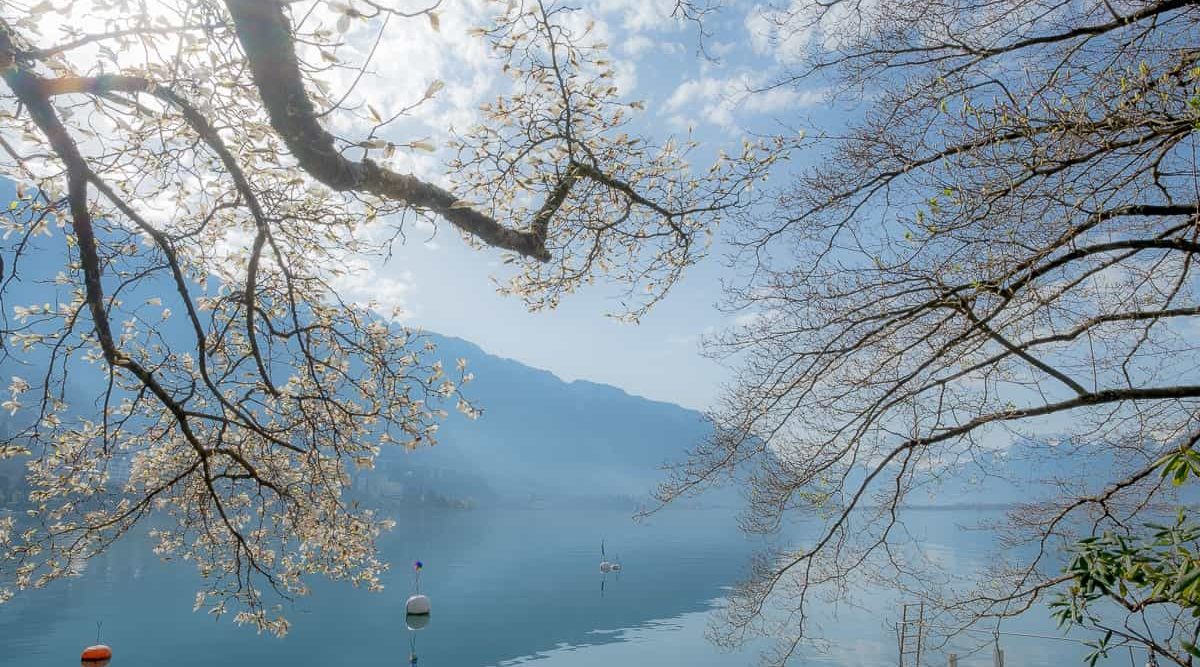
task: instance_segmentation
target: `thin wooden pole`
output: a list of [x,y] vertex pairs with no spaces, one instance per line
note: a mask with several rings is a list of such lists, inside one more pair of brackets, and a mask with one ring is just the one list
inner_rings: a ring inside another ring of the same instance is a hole
[[916,667],[920,667],[922,658],[924,623],[924,601],[922,600],[918,609],[917,638]]

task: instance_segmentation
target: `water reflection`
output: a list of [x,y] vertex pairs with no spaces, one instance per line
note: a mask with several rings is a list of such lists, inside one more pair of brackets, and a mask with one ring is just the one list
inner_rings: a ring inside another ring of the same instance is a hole
[[415,667],[418,665],[417,644],[417,638],[419,631],[427,627],[430,623],[431,618],[429,614],[408,614],[406,617],[406,623],[409,633],[410,650],[409,653],[409,665]]
[[608,569],[610,570],[602,570],[600,577],[600,592],[602,599],[604,596],[606,583],[610,577],[615,581],[620,581],[620,569],[614,570]]
[[[752,548],[737,533],[731,517],[717,530],[712,517],[684,511],[635,525],[624,511],[481,511],[434,512],[408,519],[399,516],[397,528],[380,544],[384,556],[394,564],[425,561],[422,590],[438,603],[437,620],[419,631],[420,664],[484,667],[563,646],[583,647],[621,641],[616,633],[596,633],[597,628],[614,630],[708,609],[708,602],[740,574]],[[286,606],[293,631],[281,641],[190,610],[198,581],[186,563],[162,564],[151,556],[149,543],[130,540],[117,544],[82,576],[18,598],[0,607],[0,667],[59,667],[77,658],[94,633],[94,621],[104,620],[105,640],[121,650],[116,665],[153,665],[170,656],[173,667],[209,667],[212,648],[219,645],[223,664],[233,667],[278,667],[295,664],[394,664],[404,656],[395,627],[403,619],[411,581],[409,567],[398,567],[384,576],[385,592],[378,594],[314,580],[313,595]],[[622,545],[622,557],[640,567],[602,577],[603,598],[596,596],[596,535],[599,530]]]
[[[150,555],[148,542],[122,541],[81,576],[0,605],[0,667],[56,667],[73,662],[95,633],[95,621],[104,621],[104,640],[121,652],[114,666],[170,664],[174,667],[210,667],[213,648],[218,646],[224,667],[280,667],[297,664],[366,665],[403,664],[406,642],[409,664],[486,667],[536,662],[541,667],[585,667],[614,665],[687,664],[693,667],[755,665],[760,645],[738,654],[724,654],[703,638],[725,588],[743,575],[754,547],[736,531],[733,516],[704,511],[683,511],[655,517],[647,524],[635,524],[621,511],[477,511],[401,515],[397,529],[380,544],[384,556],[393,563],[425,562],[424,592],[437,601],[437,618],[405,616],[411,571],[402,566],[384,576],[385,592],[378,594],[314,581],[314,595],[290,605],[291,635],[279,641],[190,610],[198,581],[185,564],[161,564]],[[830,606],[813,619],[827,643],[807,647],[793,663],[800,666],[875,667],[897,664],[894,627],[899,601],[890,595],[870,594],[853,605]],[[956,574],[987,553],[979,535],[956,530],[947,512],[930,516],[927,531],[913,530],[921,550]],[[1008,665],[1049,667],[1079,664],[1084,651],[1062,642],[1014,637],[1004,645]],[[599,573],[600,596],[596,591],[596,536],[599,531],[620,548],[631,568]],[[1055,634],[1050,617],[1034,615],[1005,627],[1006,631]],[[990,654],[961,652],[960,667],[987,667]]]

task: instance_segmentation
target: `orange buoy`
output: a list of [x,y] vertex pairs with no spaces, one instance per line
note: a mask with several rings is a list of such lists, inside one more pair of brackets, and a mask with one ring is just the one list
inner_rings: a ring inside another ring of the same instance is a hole
[[112,657],[112,649],[106,645],[101,644],[87,647],[82,653],[81,659],[82,664],[91,666],[99,664],[106,664]]

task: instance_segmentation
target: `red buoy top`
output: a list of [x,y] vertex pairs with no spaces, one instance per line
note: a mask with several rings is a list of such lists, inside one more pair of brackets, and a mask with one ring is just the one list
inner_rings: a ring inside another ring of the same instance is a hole
[[84,664],[92,664],[104,661],[109,661],[112,657],[112,649],[106,645],[94,645],[86,648],[83,652],[81,658]]

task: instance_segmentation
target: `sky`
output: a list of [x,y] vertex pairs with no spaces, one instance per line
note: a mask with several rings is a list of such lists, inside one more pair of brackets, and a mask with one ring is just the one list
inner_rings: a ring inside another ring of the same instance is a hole
[[[717,310],[722,278],[731,276],[719,231],[709,257],[691,269],[683,281],[637,325],[621,323],[607,315],[617,309],[614,290],[602,286],[569,296],[555,311],[529,313],[519,300],[496,294],[492,277],[503,276],[499,252],[471,250],[449,226],[417,225],[387,264],[373,264],[345,283],[351,297],[403,308],[405,324],[468,339],[487,351],[551,371],[567,380],[584,379],[616,385],[632,393],[701,410],[711,404],[728,372],[725,365],[701,355],[700,339],[747,315]],[[713,155],[718,148],[739,147],[748,133],[803,127],[807,116],[824,115],[822,90],[781,88],[749,95],[747,89],[770,83],[789,59],[767,39],[760,5],[732,1],[706,19],[705,57],[698,52],[701,41],[694,25],[671,17],[674,0],[608,0],[578,3],[610,45],[622,96],[647,104],[639,130],[657,140],[689,134],[702,143],[701,155]],[[480,2],[446,0],[436,33],[420,20],[390,27],[366,78],[356,91],[383,113],[418,98],[433,79],[444,81],[445,89],[390,133],[399,141],[429,135],[436,145],[445,140],[450,127],[466,127],[474,117],[474,109],[498,92],[499,65],[482,42],[466,33],[482,17]],[[454,190],[454,180],[439,172],[439,154],[411,156],[409,168]],[[371,25],[350,27],[346,60],[365,53],[376,35]],[[354,130],[353,118],[335,120],[348,133]]]
[[[508,279],[498,251],[471,249],[451,226],[418,220],[406,224],[406,243],[394,248],[389,260],[361,259],[340,286],[343,299],[377,303],[382,314],[400,310],[402,324],[470,340],[489,352],[554,372],[566,380],[583,379],[611,384],[638,395],[700,409],[712,404],[729,370],[701,353],[701,339],[753,314],[720,312],[721,280],[736,275],[723,259],[728,251],[720,228],[709,254],[637,326],[608,316],[618,310],[619,289],[601,284],[566,297],[555,311],[529,313],[519,299],[497,295],[494,279]],[[671,16],[677,0],[574,0],[571,21],[594,21],[593,36],[608,43],[621,98],[646,104],[630,130],[661,144],[672,136],[700,141],[694,167],[702,174],[720,149],[738,155],[744,138],[756,133],[788,133],[840,120],[826,105],[821,87],[782,87],[752,94],[748,90],[771,83],[794,59],[792,55],[816,34],[792,35],[782,42],[772,40],[765,7],[748,0],[725,0],[705,18],[703,38],[694,23]],[[400,144],[421,140],[436,149],[400,151],[393,165],[456,191],[453,174],[446,174],[447,144],[454,130],[465,130],[477,121],[479,106],[505,91],[508,79],[485,39],[472,34],[504,0],[440,0],[435,22],[424,15],[392,19],[359,81],[358,66],[367,60],[381,28],[380,19],[345,22],[337,55],[348,67],[332,70],[324,79],[333,100],[344,97],[347,110],[330,115],[331,130],[343,137],[364,137],[371,127],[362,109],[374,108],[387,118],[436,89],[438,94],[389,127],[382,137]],[[55,10],[41,14],[44,35],[56,34],[55,22],[70,21],[93,33],[106,32],[104,16],[113,13],[93,0],[49,0]],[[304,0],[294,3],[294,16],[307,16],[303,30],[338,24],[337,6],[362,0]],[[428,0],[389,0],[389,5],[408,12],[428,8]],[[85,71],[93,54],[86,47],[71,52]]]

